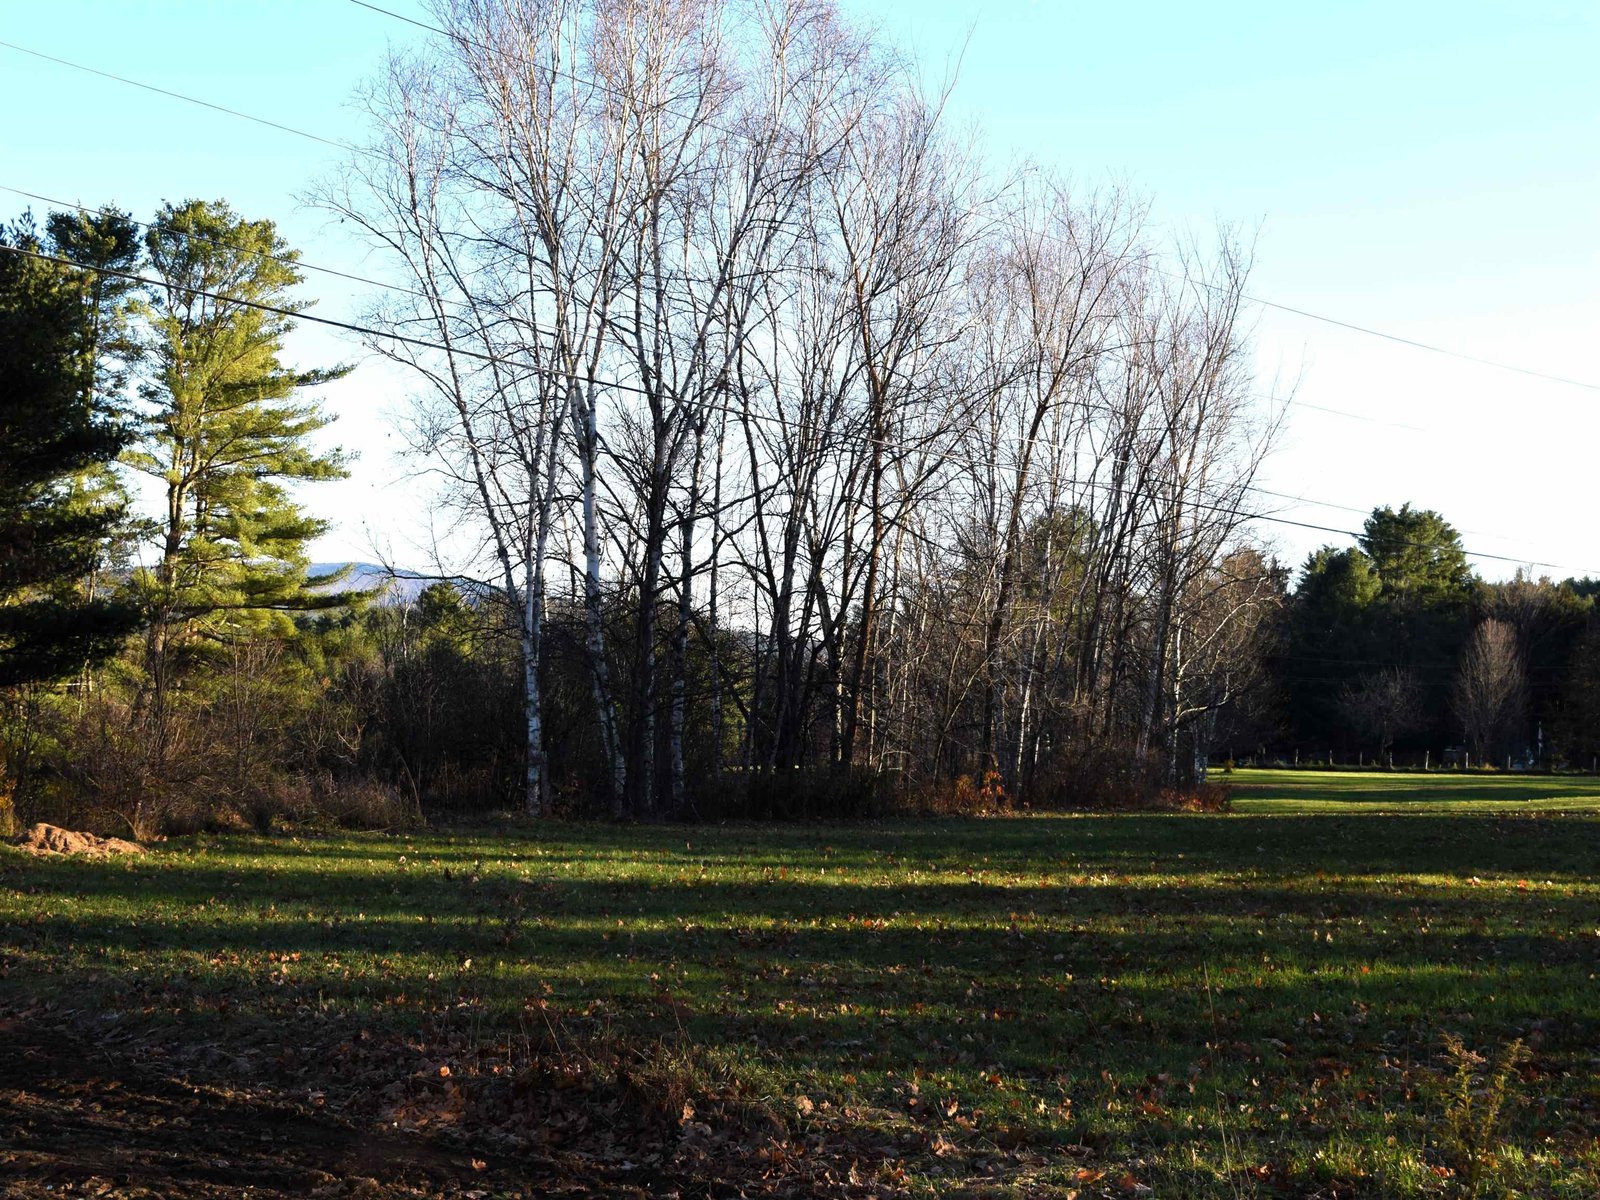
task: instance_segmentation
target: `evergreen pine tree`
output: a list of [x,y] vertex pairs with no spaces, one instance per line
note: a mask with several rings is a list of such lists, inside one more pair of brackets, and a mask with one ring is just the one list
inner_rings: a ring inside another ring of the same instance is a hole
[[[85,323],[82,369],[86,372],[85,404],[126,416],[129,409],[128,386],[143,349],[132,317],[140,285],[132,276],[141,264],[143,248],[138,225],[127,212],[106,205],[97,211],[82,209],[52,212],[46,220],[47,246],[53,255],[77,265],[82,289]],[[77,473],[72,488],[72,504],[83,508],[129,508],[124,475],[110,461],[93,464]],[[115,528],[93,570],[81,581],[85,594],[92,599],[106,583],[101,567],[125,567],[132,556],[138,532],[136,522],[124,521]]]
[[327,527],[302,509],[289,490],[294,482],[340,478],[345,474],[341,453],[318,453],[310,439],[331,421],[304,391],[342,376],[347,369],[299,371],[283,365],[284,340],[301,305],[290,294],[302,277],[272,222],[242,220],[223,202],[191,201],[161,208],[145,237],[151,273],[161,282],[151,290],[145,313],[150,337],[144,398],[150,410],[144,437],[128,461],[164,485],[164,503],[158,519],[156,565],[135,578],[153,616],[145,663],[157,712],[182,659],[273,623],[288,631],[292,614],[339,601],[307,589],[307,544]]

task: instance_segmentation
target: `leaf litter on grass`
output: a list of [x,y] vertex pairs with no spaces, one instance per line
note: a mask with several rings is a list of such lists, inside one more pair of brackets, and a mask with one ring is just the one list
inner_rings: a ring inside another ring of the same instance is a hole
[[286,1097],[310,1116],[451,1154],[463,1188],[492,1187],[512,1167],[548,1179],[704,1194],[938,1194],[1126,1196],[1145,1186],[1161,1196],[1452,1196],[1426,1159],[1431,1115],[1424,1078],[1446,1027],[1485,1045],[1544,1027],[1530,1103],[1508,1135],[1526,1195],[1592,1198],[1597,1164],[1581,1157],[1600,1125],[1595,1086],[1596,885],[1584,874],[1600,844],[1593,818],[1358,817],[1106,818],[698,831],[690,851],[667,830],[555,825],[493,838],[470,834],[170,845],[141,860],[136,877],[122,864],[0,858],[0,987],[53,997],[96,1030],[147,1048],[131,1061],[252,1097]]

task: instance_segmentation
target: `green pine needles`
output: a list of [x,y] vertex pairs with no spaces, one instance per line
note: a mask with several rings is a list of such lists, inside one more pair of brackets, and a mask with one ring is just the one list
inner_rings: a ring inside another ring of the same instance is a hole
[[[124,519],[123,499],[109,468],[131,432],[95,387],[95,366],[104,332],[98,322],[97,275],[43,258],[64,253],[61,244],[26,220],[0,231],[0,691],[53,682],[111,654],[134,625],[133,610],[99,595],[87,583],[101,567],[108,544]],[[0,748],[0,783],[8,755]]]
[[307,544],[327,527],[298,504],[289,489],[295,482],[341,478],[346,472],[343,453],[318,453],[310,439],[331,420],[304,391],[343,376],[349,368],[300,371],[285,366],[282,357],[291,314],[305,306],[290,296],[303,277],[271,221],[245,221],[224,202],[190,201],[161,208],[146,237],[150,273],[160,280],[142,307],[150,339],[147,381],[140,391],[148,410],[144,438],[126,461],[164,484],[165,502],[153,532],[158,554],[155,565],[135,577],[153,621],[147,667],[159,676],[171,651],[225,642],[236,632],[289,621],[289,615],[328,603],[306,589]]

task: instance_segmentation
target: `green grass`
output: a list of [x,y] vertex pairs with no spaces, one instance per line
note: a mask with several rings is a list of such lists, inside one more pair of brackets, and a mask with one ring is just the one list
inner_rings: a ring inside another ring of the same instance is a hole
[[291,1012],[386,1029],[412,1027],[466,1007],[476,1035],[527,1027],[530,1012],[560,1039],[678,1048],[696,1072],[738,1079],[792,1128],[878,1137],[902,1156],[908,1187],[938,1194],[980,1182],[1004,1194],[1206,1196],[1448,1196],[1463,1194],[1441,1137],[1441,1039],[1450,1032],[1485,1050],[1530,1037],[1536,1054],[1514,1089],[1523,1095],[1482,1194],[1600,1195],[1600,990],[1600,815],[1526,812],[1519,796],[1536,784],[1543,802],[1571,808],[1565,781],[1237,772],[1242,812],[1225,816],[1120,815],[814,826],[626,827],[568,824],[388,837],[180,839],[126,861],[43,861],[0,852],[0,1002],[37,1000],[177,1026],[192,1040],[220,1041]]
[[1600,811],[1600,776],[1485,772],[1455,773],[1244,769],[1213,776],[1234,786],[1237,810],[1249,813],[1301,813],[1341,811],[1476,812],[1512,810]]

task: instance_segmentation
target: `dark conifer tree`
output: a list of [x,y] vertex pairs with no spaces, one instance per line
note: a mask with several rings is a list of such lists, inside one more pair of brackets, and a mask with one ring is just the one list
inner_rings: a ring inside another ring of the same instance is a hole
[[27,220],[0,232],[0,688],[57,679],[110,654],[138,620],[128,605],[83,594],[82,581],[98,567],[106,545],[123,520],[124,511],[116,493],[86,494],[81,485],[86,476],[104,471],[128,442],[132,431],[114,417],[104,393],[96,390],[96,301],[91,273],[38,256],[56,251]]

